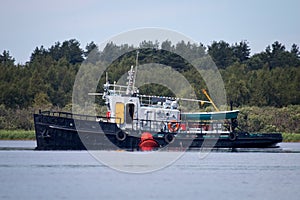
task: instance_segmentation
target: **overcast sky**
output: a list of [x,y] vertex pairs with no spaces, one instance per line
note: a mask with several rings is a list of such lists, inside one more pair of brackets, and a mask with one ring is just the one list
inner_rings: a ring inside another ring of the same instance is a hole
[[180,32],[198,42],[208,45],[215,41],[223,40],[231,44],[246,39],[249,43],[252,54],[265,50],[266,46],[277,40],[285,45],[289,50],[293,43],[300,44],[300,10],[300,0],[252,0],[248,1],[234,0],[193,0],[189,1],[159,0],[144,1],[140,0],[68,0],[0,0],[0,16],[1,20],[0,37],[0,54],[5,50],[9,50],[11,55],[16,59],[17,63],[24,63],[28,60],[35,47],[43,45],[46,49],[58,41],[62,42],[73,38],[78,40],[84,49],[85,45],[92,41],[100,43],[122,32],[144,27],[155,27],[164,28]]

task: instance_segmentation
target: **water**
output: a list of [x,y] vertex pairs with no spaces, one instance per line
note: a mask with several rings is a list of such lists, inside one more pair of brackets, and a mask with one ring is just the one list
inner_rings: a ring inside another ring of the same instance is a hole
[[[210,153],[205,159],[199,159],[197,152],[188,152],[180,159],[170,166],[155,172],[143,174],[131,174],[115,171],[97,161],[86,151],[40,151],[26,150],[35,147],[34,141],[0,141],[0,147],[8,147],[14,150],[0,150],[0,199],[57,199],[61,200],[86,199],[164,199],[229,199],[233,200],[248,199],[299,199],[300,192],[299,188],[300,182],[300,153],[283,153],[247,152],[232,153],[228,152],[218,152]],[[286,149],[291,152],[300,150],[300,143],[281,143],[282,149]],[[23,150],[15,150],[24,146]]]

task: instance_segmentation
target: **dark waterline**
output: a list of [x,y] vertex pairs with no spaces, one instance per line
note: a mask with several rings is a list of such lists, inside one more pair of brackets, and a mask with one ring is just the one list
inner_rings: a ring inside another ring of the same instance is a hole
[[[212,152],[203,159],[199,159],[197,152],[188,152],[171,165],[155,172],[143,174],[129,174],[114,170],[98,162],[87,151],[43,151],[21,150],[0,150],[0,199],[71,199],[172,199],[246,199],[298,199],[300,194],[300,153],[288,153],[240,152],[236,153],[220,152]],[[35,141],[0,141],[0,146],[19,147],[29,148],[35,146]],[[295,151],[300,149],[300,143],[282,143],[280,148]]]

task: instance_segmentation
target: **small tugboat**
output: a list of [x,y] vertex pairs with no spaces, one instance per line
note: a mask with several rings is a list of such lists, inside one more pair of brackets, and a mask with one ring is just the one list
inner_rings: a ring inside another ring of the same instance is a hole
[[41,111],[34,115],[34,120],[37,144],[37,150],[117,150],[142,151],[148,151],[164,149],[169,150],[183,150],[207,147],[220,148],[265,148],[276,147],[276,144],[282,141],[282,135],[279,133],[249,133],[238,128],[237,115],[238,117],[239,110],[207,112],[181,112],[179,105],[179,101],[183,100],[188,101],[196,101],[204,103],[213,103],[207,93],[205,95],[208,97],[209,101],[145,95],[139,94],[138,89],[134,87],[134,75],[135,71],[132,66],[128,78],[129,80],[126,86],[122,85],[112,84],[108,82],[104,84],[104,94],[92,93],[89,95],[101,95],[104,100],[107,107],[107,111],[106,116],[98,116],[84,115],[65,112]]

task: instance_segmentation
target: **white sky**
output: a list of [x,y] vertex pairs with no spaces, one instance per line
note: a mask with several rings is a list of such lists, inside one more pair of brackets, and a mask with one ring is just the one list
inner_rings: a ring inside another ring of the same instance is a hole
[[11,55],[16,59],[17,63],[24,63],[28,60],[35,47],[43,45],[46,49],[58,41],[62,42],[73,38],[79,41],[83,48],[91,41],[100,43],[122,32],[145,27],[158,27],[177,31],[205,45],[209,45],[213,41],[223,40],[231,44],[246,39],[249,43],[252,54],[265,50],[266,46],[277,40],[285,45],[289,49],[294,42],[300,47],[300,11],[300,0],[294,0],[277,1],[271,0],[253,0],[249,1],[231,0],[179,0],[153,0],[149,1],[135,0],[54,0],[0,0],[0,16],[1,20],[0,33],[0,54],[5,50],[9,50]]

